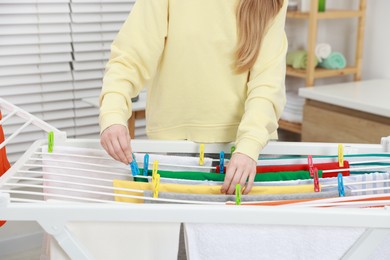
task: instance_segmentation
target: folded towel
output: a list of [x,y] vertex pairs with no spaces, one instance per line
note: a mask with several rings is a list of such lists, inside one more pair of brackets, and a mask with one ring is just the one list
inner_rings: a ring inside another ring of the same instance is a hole
[[278,226],[272,225],[256,225],[212,224],[203,224],[185,223],[185,234],[188,259],[216,260],[251,259],[335,259],[341,259],[344,254],[366,229],[360,228],[318,227],[307,227],[282,225]]
[[338,52],[332,52],[329,56],[329,57],[321,61],[319,64],[320,67],[328,69],[342,69],[346,67],[346,60],[343,54],[342,54]]
[[[289,65],[296,69],[306,69],[307,67],[307,60],[308,60],[307,56],[308,56],[306,51],[302,50],[296,50],[298,51],[294,51],[288,52],[286,60],[287,61],[287,65]],[[315,66],[317,66],[318,62],[317,58],[315,57],[314,56],[315,62]]]
[[328,58],[332,52],[331,46],[329,44],[325,43],[319,43],[318,45],[317,43],[315,50],[315,54],[317,58],[319,61],[320,62],[324,59]]

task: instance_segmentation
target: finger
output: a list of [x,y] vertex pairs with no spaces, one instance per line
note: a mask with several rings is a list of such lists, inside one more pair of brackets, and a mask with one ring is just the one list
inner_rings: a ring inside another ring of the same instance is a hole
[[114,138],[112,141],[113,148],[115,153],[122,163],[129,164],[129,162],[124,151],[122,149],[119,138]]
[[246,182],[247,182],[250,171],[249,170],[245,170],[242,175],[239,181],[240,186],[242,190],[243,190],[243,189],[245,186]]
[[241,169],[237,168],[234,174],[234,176],[232,182],[231,182],[229,187],[227,191],[227,194],[233,194],[235,193],[236,185],[237,184],[239,183],[241,178],[243,174],[243,171]]
[[124,136],[120,136],[118,139],[120,146],[126,158],[127,163],[133,162],[132,161],[132,153],[130,143],[130,139],[127,133],[124,133]]
[[222,184],[221,191],[222,193],[226,193],[229,188],[234,176],[236,169],[236,167],[232,165],[228,164],[227,167],[225,176],[223,186]]
[[101,145],[107,153],[109,153],[108,148],[106,144],[106,142],[104,138],[101,138],[100,143]]
[[243,194],[245,195],[249,194],[249,193],[251,190],[253,186],[256,175],[256,172],[253,172],[249,174],[248,182],[247,183],[244,190]]
[[110,141],[106,142],[107,151],[111,157],[113,157],[115,160],[120,161],[119,157],[116,154],[112,145],[112,143],[113,142]]

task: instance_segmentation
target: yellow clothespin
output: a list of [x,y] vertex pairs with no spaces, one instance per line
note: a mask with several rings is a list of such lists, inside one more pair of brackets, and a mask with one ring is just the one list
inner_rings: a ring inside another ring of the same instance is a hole
[[204,144],[200,144],[200,150],[199,161],[199,165],[204,165]]
[[153,183],[157,174],[158,170],[158,162],[156,159],[153,164],[152,177],[152,183]]
[[338,157],[339,167],[344,167],[344,161],[343,150],[343,146],[344,145],[340,144],[338,146]]
[[158,198],[159,192],[160,178],[160,174],[156,174],[155,177],[154,182],[152,182],[153,186],[153,198]]

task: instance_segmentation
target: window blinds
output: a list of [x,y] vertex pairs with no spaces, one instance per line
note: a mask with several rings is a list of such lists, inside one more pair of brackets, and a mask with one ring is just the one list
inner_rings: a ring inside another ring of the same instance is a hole
[[76,137],[80,138],[93,137],[97,138],[99,133],[96,128],[96,122],[98,122],[98,108],[78,100],[88,97],[98,97],[101,88],[105,65],[109,57],[111,43],[127,17],[133,5],[133,1],[103,0],[99,1],[87,0],[73,0],[71,3],[71,13],[72,23],[71,23],[74,60],[72,61],[74,82],[75,86],[75,111],[76,117],[75,121],[76,129]]
[[[74,134],[74,111],[73,80],[70,63],[72,60],[70,7],[69,0],[54,0],[50,1],[28,0],[0,0],[0,89],[1,97],[68,133],[71,138]],[[11,161],[15,161],[31,144],[31,142],[39,138],[44,138],[43,133],[31,125],[6,148]],[[20,125],[19,120],[9,120],[3,125],[6,135],[12,134]]]
[[[0,96],[6,100],[37,116],[57,128],[66,132],[69,138],[99,138],[98,113],[98,108],[82,100],[87,97],[99,97],[105,65],[109,57],[111,43],[123,23],[127,17],[135,1],[131,0],[0,0]],[[17,139],[7,145],[7,152],[12,163],[19,158],[24,151],[38,138],[45,138],[39,130],[29,126]],[[9,135],[22,124],[17,120],[9,120],[4,125],[5,134]],[[137,121],[137,132],[144,132],[145,120]]]

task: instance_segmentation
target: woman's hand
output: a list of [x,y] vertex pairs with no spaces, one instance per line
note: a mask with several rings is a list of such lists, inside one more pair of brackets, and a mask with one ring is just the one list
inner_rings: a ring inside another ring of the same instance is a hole
[[229,162],[227,166],[226,174],[224,182],[221,189],[222,193],[230,194],[234,194],[235,190],[236,184],[240,184],[242,188],[246,184],[245,189],[243,193],[245,195],[249,193],[252,188],[256,173],[257,162],[248,156],[244,154],[240,153],[234,153]]
[[130,143],[131,139],[129,133],[128,128],[122,125],[115,124],[109,127],[104,130],[101,135],[100,139],[100,143],[110,156],[111,156],[116,160],[128,164],[132,161],[132,151]]

